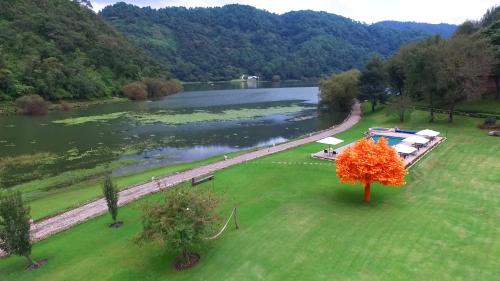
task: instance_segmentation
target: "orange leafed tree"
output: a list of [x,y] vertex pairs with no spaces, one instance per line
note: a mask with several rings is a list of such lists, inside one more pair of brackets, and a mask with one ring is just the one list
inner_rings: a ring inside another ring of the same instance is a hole
[[395,187],[403,185],[405,182],[404,177],[407,173],[403,161],[398,155],[394,148],[389,146],[387,140],[382,136],[376,144],[372,139],[364,139],[357,142],[340,153],[336,158],[336,172],[342,183],[350,183],[354,184],[360,182],[364,187],[364,202],[370,202],[370,187],[372,183],[377,182],[381,184]]

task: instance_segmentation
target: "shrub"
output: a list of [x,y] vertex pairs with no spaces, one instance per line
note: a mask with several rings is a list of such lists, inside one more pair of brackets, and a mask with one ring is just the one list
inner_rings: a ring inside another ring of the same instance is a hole
[[130,99],[135,100],[142,100],[148,98],[157,98],[162,97],[180,92],[183,88],[181,83],[177,80],[173,79],[167,80],[156,78],[149,78],[140,82],[136,82],[126,85],[122,90],[123,94]]
[[112,227],[117,226],[118,226],[116,219],[118,212],[118,190],[116,186],[117,185],[114,185],[112,181],[111,176],[108,175],[105,180],[103,186],[103,194],[105,198],[108,208],[109,212],[112,217],[113,222]]
[[156,98],[174,94],[182,90],[182,84],[177,80],[173,80],[153,79],[149,78],[144,80],[143,82],[146,86],[147,92],[148,97],[152,98]]
[[35,94],[32,94],[28,95],[22,96],[15,101],[16,106],[21,113],[29,115],[43,115],[47,114],[48,110],[48,103],[40,96]]
[[146,99],[148,95],[147,91],[146,86],[144,83],[140,82],[134,82],[123,87],[122,89],[122,93],[128,98],[132,100],[142,100]]
[[59,109],[62,111],[67,111],[71,109],[72,107],[70,103],[66,101],[61,101],[59,105]]
[[157,241],[167,245],[179,253],[175,265],[177,269],[183,269],[192,266],[197,262],[199,258],[198,254],[190,252],[195,244],[197,244],[204,240],[211,228],[218,219],[214,211],[217,203],[214,195],[207,191],[185,187],[183,187],[167,190],[167,196],[162,203],[150,204],[145,206],[145,211],[142,218],[143,230],[137,238],[137,242],[150,241]]
[[496,123],[496,117],[489,117],[484,120],[484,125],[495,125]]
[[42,266],[32,258],[31,254],[32,246],[30,238],[30,221],[29,208],[24,205],[20,191],[15,192],[6,192],[0,195],[0,249],[4,251],[8,254],[13,254],[24,257],[29,261],[30,268],[35,269]]

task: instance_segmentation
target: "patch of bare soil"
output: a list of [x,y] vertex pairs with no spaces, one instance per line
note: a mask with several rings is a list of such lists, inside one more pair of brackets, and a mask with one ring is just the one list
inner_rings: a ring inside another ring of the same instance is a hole
[[25,269],[28,271],[30,271],[38,269],[42,267],[48,263],[48,259],[44,259],[39,261],[38,261],[35,263],[30,265]]
[[182,255],[177,256],[174,263],[174,267],[179,271],[193,267],[200,262],[200,258],[199,254],[195,253],[188,253],[188,257],[186,260],[186,257],[181,254]]
[[110,228],[118,228],[122,227],[124,223],[122,221],[118,221],[109,225]]

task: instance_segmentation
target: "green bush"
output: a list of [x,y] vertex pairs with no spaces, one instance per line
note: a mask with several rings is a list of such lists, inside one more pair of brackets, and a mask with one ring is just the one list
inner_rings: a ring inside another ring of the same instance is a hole
[[215,213],[215,209],[217,202],[215,196],[208,191],[200,190],[185,186],[167,190],[167,196],[163,202],[155,204],[150,204],[145,206],[145,211],[142,219],[143,229],[137,238],[137,242],[143,242],[156,241],[163,243],[179,253],[176,263],[177,269],[182,269],[193,265],[196,261],[189,259],[199,257],[196,253],[192,253],[193,246],[203,241],[209,234],[218,218]]
[[495,125],[496,123],[496,117],[489,117],[484,120],[484,125]]

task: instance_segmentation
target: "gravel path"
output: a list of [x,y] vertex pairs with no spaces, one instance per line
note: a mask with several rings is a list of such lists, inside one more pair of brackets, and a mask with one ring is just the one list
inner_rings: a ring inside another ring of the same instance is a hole
[[[161,178],[154,182],[150,182],[134,186],[126,189],[119,192],[119,200],[118,204],[121,206],[127,204],[145,196],[190,180],[234,165],[289,149],[316,141],[324,138],[344,131],[355,125],[361,118],[361,111],[360,104],[356,103],[348,117],[340,124],[316,133],[304,138],[288,142],[271,147],[258,150],[217,162]],[[41,221],[37,222],[32,225],[31,234],[33,241],[39,241],[59,232],[63,231],[97,216],[104,214],[107,210],[107,206],[104,199],[97,200]]]

